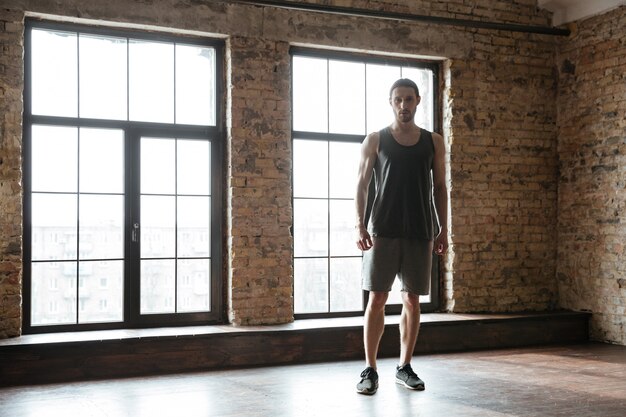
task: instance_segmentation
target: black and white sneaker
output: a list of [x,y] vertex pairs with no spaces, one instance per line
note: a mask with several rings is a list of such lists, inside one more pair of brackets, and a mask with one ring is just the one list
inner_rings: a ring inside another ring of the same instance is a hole
[[372,395],[376,393],[378,386],[378,375],[375,369],[371,367],[367,367],[360,375],[361,379],[356,387],[358,393],[368,395]]
[[425,390],[425,384],[417,375],[412,369],[410,364],[407,364],[402,367],[396,367],[396,383],[402,385],[407,388],[414,390]]

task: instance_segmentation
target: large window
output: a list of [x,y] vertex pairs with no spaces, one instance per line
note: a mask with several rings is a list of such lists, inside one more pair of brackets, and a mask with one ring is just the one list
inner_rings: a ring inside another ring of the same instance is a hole
[[[416,117],[416,124],[431,131],[437,128],[438,67],[430,63],[336,54],[296,48],[292,50],[293,86],[293,133],[294,281],[294,306],[297,317],[361,314],[365,305],[365,294],[360,290],[361,264],[361,252],[356,248],[354,226],[356,221],[354,199],[361,142],[367,133],[379,130],[393,122],[393,113],[389,104],[389,87],[400,77],[413,79],[419,87],[422,98]],[[428,307],[433,308],[437,298],[437,259],[434,260],[431,294],[420,299]],[[397,283],[389,298],[389,304],[396,307],[401,301]]]
[[221,136],[219,103],[221,44],[201,39],[127,33],[96,28],[28,21],[25,37],[26,57],[24,147],[25,224],[24,229],[25,332],[91,329],[216,321],[220,320],[220,177]]

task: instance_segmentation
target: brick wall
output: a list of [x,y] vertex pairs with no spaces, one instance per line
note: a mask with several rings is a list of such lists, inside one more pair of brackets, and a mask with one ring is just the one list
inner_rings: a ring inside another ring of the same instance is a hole
[[0,17],[0,339],[19,335],[21,326],[21,310],[22,292],[21,277],[22,232],[21,147],[22,129],[21,125],[22,113],[23,67],[21,60],[23,40],[22,13],[15,11],[0,10]]
[[555,111],[556,82],[552,70],[553,38],[479,30],[475,33],[469,60],[454,60],[451,64],[451,127],[448,136],[451,142],[451,214],[455,260],[452,267],[455,311],[503,311],[548,309],[556,305],[557,297],[554,277],[556,262],[554,225],[556,218],[557,169]]
[[[0,11],[4,24],[1,37],[4,48],[14,54],[12,59],[3,54],[1,88],[4,119],[0,136],[2,188],[0,204],[3,210],[0,240],[3,244],[0,294],[15,301],[1,316],[1,335],[19,334],[21,206],[20,201],[21,87],[21,26],[24,10],[70,17],[198,31],[227,37],[227,133],[225,198],[227,227],[225,269],[227,315],[232,322],[242,324],[286,322],[292,320],[291,217],[289,43],[400,54],[445,57],[445,133],[450,153],[451,226],[453,250],[446,262],[446,308],[458,311],[510,311],[551,309],[556,303],[556,243],[554,231],[557,220],[556,78],[553,72],[555,37],[528,34],[293,11],[208,1],[171,0],[133,1],[61,0],[54,2],[22,0]],[[534,0],[376,1],[336,1],[332,4],[447,17],[545,25],[550,15],[537,9]],[[13,215],[5,221],[5,212]]]
[[559,73],[558,118],[560,159],[558,245],[558,281],[561,307],[593,312],[591,323],[591,337],[597,340],[626,344],[626,111],[626,6],[605,14],[579,22],[573,29],[572,35],[559,43],[557,64]]
[[230,225],[228,235],[229,269],[228,276],[229,304],[228,313],[230,321],[236,324],[268,324],[289,321],[293,318],[293,293],[292,241],[289,231],[292,217],[291,194],[290,87],[290,67],[289,44],[283,41],[273,41],[256,38],[234,36],[229,41],[230,110],[229,127],[228,217]]

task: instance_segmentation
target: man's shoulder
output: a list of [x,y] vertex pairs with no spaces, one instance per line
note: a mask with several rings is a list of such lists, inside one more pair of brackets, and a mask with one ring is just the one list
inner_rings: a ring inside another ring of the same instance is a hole
[[372,132],[367,135],[363,141],[362,146],[362,151],[372,156],[378,152],[380,140],[380,132]]
[[381,131],[373,131],[375,132],[370,132],[365,138],[364,142],[374,142],[378,143],[380,141]]
[[441,152],[445,152],[445,144],[443,136],[441,134],[434,132],[432,132],[432,140],[434,148],[436,153]]
[[369,132],[367,136],[373,136],[380,137],[381,134],[385,134],[386,132],[390,131],[391,127],[392,126],[386,126],[382,128],[375,131],[373,131]]
[[434,132],[430,132],[433,138],[433,140],[439,141],[443,141],[443,136],[441,134]]
[[443,145],[444,143],[444,139],[442,135],[438,133],[434,132],[431,132],[432,139],[435,145]]

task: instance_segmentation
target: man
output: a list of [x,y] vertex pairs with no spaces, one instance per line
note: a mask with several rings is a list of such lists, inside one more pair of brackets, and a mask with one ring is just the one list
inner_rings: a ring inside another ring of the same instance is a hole
[[[420,325],[420,312],[419,295],[428,294],[433,251],[440,255],[447,251],[447,190],[445,180],[445,147],[442,135],[423,130],[415,124],[414,118],[420,99],[418,86],[410,79],[400,79],[391,86],[389,101],[396,119],[390,126],[367,136],[362,145],[355,202],[357,214],[357,247],[363,251],[362,288],[370,293],[365,313],[364,340],[366,367],[357,386],[357,393],[373,395],[379,386],[376,359],[379,345],[384,329],[385,304],[396,275],[402,283],[402,311],[400,321],[400,357],[396,372],[396,382],[410,389],[425,390],[425,384],[412,369],[410,364]],[[376,190],[368,227],[364,223],[369,182],[374,173]],[[433,194],[437,217],[433,213]],[[437,219],[441,225],[437,233]]]

